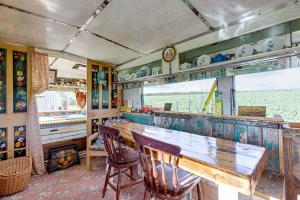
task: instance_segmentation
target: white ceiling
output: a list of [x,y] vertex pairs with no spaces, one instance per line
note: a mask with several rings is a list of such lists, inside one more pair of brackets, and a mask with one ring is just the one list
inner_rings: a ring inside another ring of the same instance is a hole
[[31,12],[45,16],[73,25],[80,26],[85,23],[87,19],[91,16],[96,9],[102,2],[102,0],[0,0],[0,4],[1,3],[18,8]]
[[[59,58],[54,64],[55,65],[51,66],[51,69],[57,69],[57,77],[71,78],[78,79],[86,79],[86,71],[79,70],[73,69],[72,68],[78,63],[68,60]],[[51,64],[54,58],[53,57],[49,57],[49,64]]]
[[41,18],[25,13],[20,12],[7,8],[0,6],[0,41],[5,42],[20,44],[36,47],[52,49],[57,50],[61,50],[68,42],[71,38],[73,34],[76,30],[76,28],[71,27],[55,23],[52,23]]
[[87,29],[91,31],[120,43],[138,51],[144,53],[158,49],[168,44],[172,44],[198,34],[208,31],[208,29],[191,10],[187,7],[183,1],[179,0],[117,0],[113,0],[87,28]]
[[190,0],[197,10],[203,14],[214,27],[225,26],[233,22],[245,17],[262,12],[268,9],[272,9],[282,4],[291,1],[289,0]]
[[67,50],[67,52],[89,58],[95,60],[99,60],[105,62],[112,63],[116,63],[118,64],[136,57],[140,56],[140,54],[134,52],[123,47],[121,47],[115,44],[85,32],[82,32],[79,36],[72,44]]
[[[85,29],[91,32],[81,31],[78,37],[68,46],[71,38],[75,36],[81,26],[94,14],[96,10],[104,0],[0,0],[0,42],[7,42],[21,44],[44,49],[63,51],[87,58],[116,64],[120,64],[128,61],[154,50],[160,49],[166,45],[172,43],[176,43],[209,30],[206,26],[187,6],[182,0],[112,0]],[[289,0],[190,0],[194,7],[203,14],[214,27],[230,23],[251,14],[271,9]],[[59,23],[50,19],[60,20]]]

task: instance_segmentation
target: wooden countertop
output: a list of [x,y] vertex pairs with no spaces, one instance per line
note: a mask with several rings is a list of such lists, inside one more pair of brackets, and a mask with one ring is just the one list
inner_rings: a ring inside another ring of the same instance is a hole
[[138,131],[150,137],[173,144],[180,146],[182,148],[181,155],[182,156],[179,160],[179,167],[222,185],[225,185],[247,195],[252,195],[265,167],[268,158],[266,149],[262,147],[246,144],[239,143],[222,139],[203,136],[177,131],[150,126],[133,123],[123,124],[112,126],[119,130],[123,138],[131,142],[135,142],[131,134],[131,130]]

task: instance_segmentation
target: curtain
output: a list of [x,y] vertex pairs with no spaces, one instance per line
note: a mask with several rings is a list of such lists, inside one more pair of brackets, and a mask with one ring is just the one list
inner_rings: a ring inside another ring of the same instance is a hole
[[75,89],[74,91],[75,93],[77,105],[82,109],[83,109],[86,104],[86,92],[82,92],[78,89]]
[[46,172],[44,164],[44,158],[43,151],[42,142],[40,134],[40,129],[38,112],[37,108],[36,95],[42,93],[48,89],[49,76],[48,55],[35,52],[29,52],[30,62],[31,67],[32,83],[31,92],[29,96],[28,110],[27,125],[26,123],[27,132],[26,130],[27,135],[27,139],[28,145],[31,149],[32,156],[33,160],[33,168],[36,174],[42,174]]

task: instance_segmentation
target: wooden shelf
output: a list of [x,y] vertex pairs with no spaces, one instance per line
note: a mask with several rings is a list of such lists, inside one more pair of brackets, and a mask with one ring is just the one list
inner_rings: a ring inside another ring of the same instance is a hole
[[147,81],[154,80],[158,78],[161,78],[170,76],[169,74],[165,75],[167,74],[157,74],[159,75],[155,75],[147,76],[143,77],[132,80],[120,81],[117,82],[117,84],[129,83],[138,82]]
[[235,59],[217,63],[201,66],[196,67],[183,70],[181,70],[174,74],[177,74],[195,71],[205,71],[231,67],[237,67],[252,64],[258,62],[266,61],[275,60],[282,58],[290,57],[293,56],[300,55],[300,47],[289,47],[291,48],[287,48],[275,51],[263,53],[261,53],[254,55]]
[[256,63],[266,61],[272,61],[284,58],[300,55],[300,47],[298,46],[296,47],[292,47],[279,50],[270,52],[256,54],[256,55],[249,56],[235,59],[217,63],[209,64],[210,65],[200,66],[196,67],[182,70],[179,70],[178,72],[171,74],[162,74],[140,78],[133,80],[121,81],[117,82],[118,84],[129,83],[146,81],[155,80],[155,79],[168,77],[174,75],[178,75],[186,73],[195,72],[206,71],[210,71],[220,69],[224,69],[232,67],[238,67]]
[[66,90],[75,89],[79,89],[86,90],[86,87],[76,86],[68,86],[64,85],[66,86],[56,85],[49,85],[49,89],[54,88],[58,90]]

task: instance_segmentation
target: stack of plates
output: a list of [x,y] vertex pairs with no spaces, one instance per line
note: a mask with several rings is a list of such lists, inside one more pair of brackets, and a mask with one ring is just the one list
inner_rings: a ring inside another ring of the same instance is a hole
[[151,73],[150,67],[146,66],[144,66],[140,68],[140,70],[145,71],[146,75],[144,76],[148,76],[152,74]]
[[254,51],[254,49],[252,45],[248,44],[245,44],[236,49],[235,54],[237,59],[238,58],[239,58],[253,55]]
[[180,65],[180,69],[183,70],[191,68],[192,64],[191,66],[191,63],[184,63]]
[[152,70],[152,75],[158,75],[160,72],[160,67],[154,67]]
[[198,57],[197,62],[197,66],[201,66],[208,65],[211,63],[211,57],[207,55],[200,55],[202,56]]
[[282,37],[277,36],[273,36],[273,37],[266,39],[263,43],[261,49],[262,52],[269,52],[277,50],[283,49],[284,45],[284,41]]

